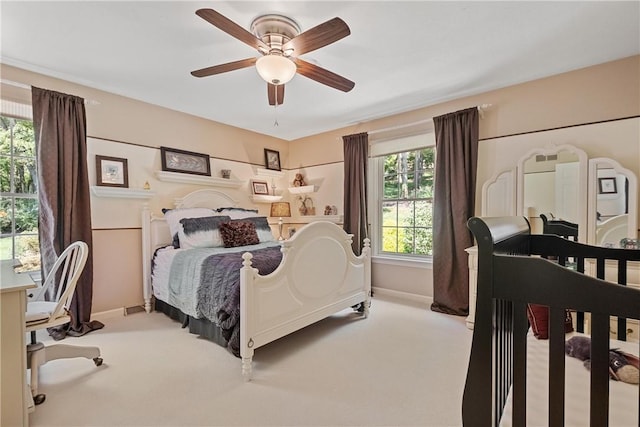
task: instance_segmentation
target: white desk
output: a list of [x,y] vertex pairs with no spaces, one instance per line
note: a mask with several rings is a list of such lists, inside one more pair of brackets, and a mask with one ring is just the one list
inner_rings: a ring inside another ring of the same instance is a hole
[[25,322],[26,300],[26,290],[36,286],[28,274],[16,274],[13,270],[13,262],[9,260],[2,260],[0,268],[0,370],[3,374],[0,389],[0,426],[28,426],[28,411],[30,391],[26,379],[27,368],[26,361]]

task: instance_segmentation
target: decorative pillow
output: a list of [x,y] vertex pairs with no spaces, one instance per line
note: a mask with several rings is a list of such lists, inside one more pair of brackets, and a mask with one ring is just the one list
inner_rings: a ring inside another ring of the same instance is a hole
[[257,209],[248,209],[236,207],[223,207],[215,210],[219,214],[226,215],[230,216],[232,220],[237,219],[242,219],[250,217],[255,217],[259,216]]
[[261,243],[266,242],[276,241],[276,240],[269,225],[266,217],[262,216],[263,217],[249,217],[242,219],[254,223],[259,240]]
[[223,247],[224,243],[220,234],[219,229],[220,223],[231,220],[229,216],[221,216],[213,216],[193,218],[184,218],[180,220],[181,227],[178,232],[180,247],[186,249],[195,248],[218,247]]
[[[527,315],[530,325],[535,337],[538,339],[548,339],[549,335],[549,309],[547,306],[534,304],[527,304]],[[565,326],[564,324],[565,333],[573,332],[572,316],[571,311],[567,309],[565,312]]]
[[220,233],[223,241],[226,248],[244,246],[258,244],[259,240],[254,223],[250,221],[242,220],[234,220],[226,222],[222,222],[219,226]]
[[162,211],[167,222],[173,241],[173,245],[176,249],[180,247],[178,233],[181,227],[180,220],[184,218],[194,218],[212,216],[217,214],[212,209],[204,208],[178,208],[176,209],[163,209]]

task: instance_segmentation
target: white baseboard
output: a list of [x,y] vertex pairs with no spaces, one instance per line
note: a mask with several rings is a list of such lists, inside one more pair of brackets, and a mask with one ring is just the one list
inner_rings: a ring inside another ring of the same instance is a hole
[[125,309],[123,308],[116,308],[118,309],[114,309],[95,313],[92,313],[91,318],[91,320],[99,320],[99,321],[111,318],[120,317],[126,316],[125,315]]
[[433,297],[410,293],[388,289],[384,288],[374,287],[372,288],[375,298],[375,295],[387,296],[395,298],[400,299],[416,302],[429,306],[433,303]]

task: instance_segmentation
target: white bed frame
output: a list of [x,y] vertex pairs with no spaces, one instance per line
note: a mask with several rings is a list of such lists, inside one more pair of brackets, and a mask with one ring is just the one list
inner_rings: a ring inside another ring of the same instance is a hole
[[[255,349],[345,309],[364,302],[364,317],[368,316],[371,294],[371,260],[369,239],[365,239],[361,256],[356,256],[352,249],[352,236],[332,222],[318,221],[301,228],[291,239],[281,242],[283,258],[275,272],[261,277],[251,265],[252,254],[244,253],[241,274],[240,335],[242,366],[242,373],[246,380],[250,380],[252,360]],[[151,260],[155,249],[172,243],[167,223],[162,217],[154,216],[146,205],[142,210],[143,292],[146,312],[151,312]],[[202,207],[214,208],[237,206],[237,202],[227,195],[215,190],[206,189],[195,191],[175,201],[175,208]]]

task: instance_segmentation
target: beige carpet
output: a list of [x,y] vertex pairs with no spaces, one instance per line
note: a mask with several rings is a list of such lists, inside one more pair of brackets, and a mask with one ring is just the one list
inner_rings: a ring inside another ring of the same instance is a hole
[[65,339],[67,344],[100,346],[105,365],[98,367],[86,359],[70,359],[49,362],[41,368],[41,389],[48,397],[30,416],[31,426],[382,426],[461,426],[461,400],[472,333],[465,326],[464,318],[436,313],[418,305],[377,296],[373,301],[370,317],[365,320],[349,309],[257,350],[255,355],[253,380],[247,384],[242,380],[240,360],[218,345],[195,337],[161,313],[139,313],[106,321],[105,328],[82,337]]

